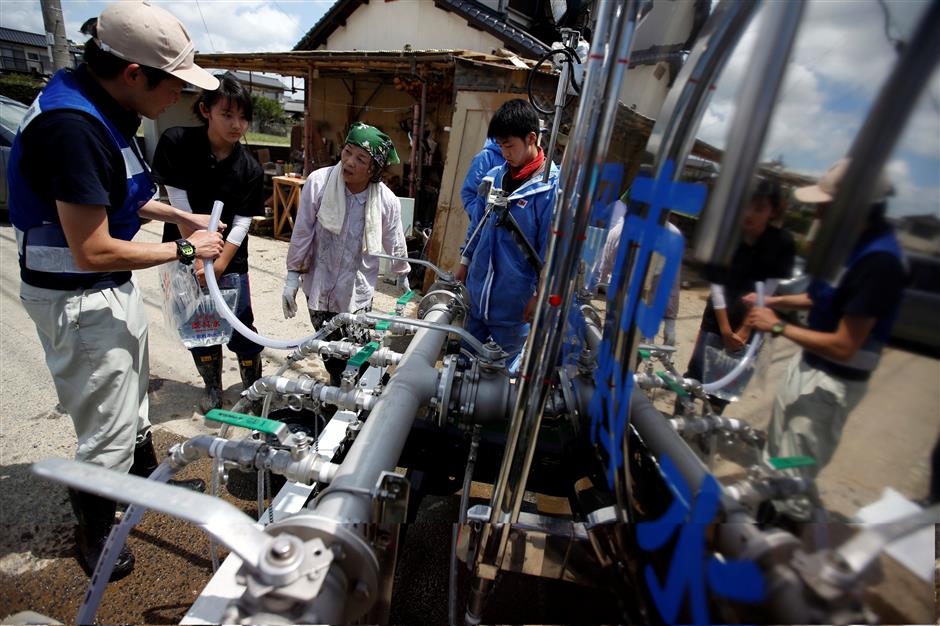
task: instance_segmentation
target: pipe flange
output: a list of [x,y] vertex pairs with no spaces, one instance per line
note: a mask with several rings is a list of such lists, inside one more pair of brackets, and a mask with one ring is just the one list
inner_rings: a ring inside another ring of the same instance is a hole
[[437,421],[440,428],[445,426],[449,410],[451,403],[450,398],[458,361],[457,355],[446,355],[442,361],[443,366],[439,378],[438,387],[436,396],[437,402]]
[[453,314],[452,323],[457,323],[465,317],[468,310],[469,293],[466,287],[460,283],[451,283],[440,281],[435,281],[423,299],[419,302],[417,314],[418,319],[424,318],[435,305],[440,304],[452,308]]
[[301,513],[265,527],[265,532],[276,536],[287,532],[305,542],[319,538],[335,553],[333,563],[342,569],[351,587],[361,590],[361,592],[346,595],[344,622],[349,623],[356,621],[368,611],[379,596],[379,563],[369,543],[358,533],[353,530],[362,526],[355,524],[343,524],[335,520],[311,513]]

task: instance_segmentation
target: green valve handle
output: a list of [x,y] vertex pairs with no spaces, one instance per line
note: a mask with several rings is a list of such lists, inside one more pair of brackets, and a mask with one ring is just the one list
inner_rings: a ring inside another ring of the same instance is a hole
[[380,347],[379,344],[373,341],[368,343],[353,356],[348,361],[348,365],[357,368],[363,365],[372,354]]
[[405,305],[414,297],[415,293],[413,290],[406,291],[401,297],[399,297],[396,303],[398,305]]
[[776,470],[804,467],[811,466],[816,464],[816,460],[809,456],[793,456],[789,457],[775,457],[769,458],[769,462]]
[[664,371],[659,371],[655,374],[662,379],[666,383],[667,387],[681,397],[689,397],[689,393],[680,386]]
[[649,360],[651,355],[649,351],[641,349],[639,352],[640,355],[643,360]]
[[290,434],[289,430],[284,423],[277,421],[259,417],[221,409],[212,409],[206,415],[206,419],[256,431],[275,436],[280,442],[284,443]]
[[[386,320],[384,320],[379,322],[375,325],[375,329],[381,331],[386,331],[389,329],[391,322]],[[398,316],[400,314],[396,312],[389,312],[388,315]]]

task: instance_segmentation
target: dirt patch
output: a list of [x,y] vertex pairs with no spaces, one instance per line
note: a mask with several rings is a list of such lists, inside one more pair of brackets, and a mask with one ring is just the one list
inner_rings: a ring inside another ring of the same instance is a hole
[[[99,623],[178,624],[212,575],[208,536],[192,525],[165,515],[150,512],[146,514],[130,535],[128,543],[136,558],[135,569],[131,575],[108,586],[97,617]],[[21,524],[6,534],[0,546],[0,617],[29,609],[68,624],[74,622],[88,585],[88,580],[75,557],[73,530],[74,521],[63,486],[35,479],[52,500],[60,504],[54,518],[36,519],[29,525]],[[208,459],[198,461],[176,477],[181,478],[201,478],[209,484],[211,463]],[[184,438],[155,430],[155,444],[159,454]],[[256,504],[238,500],[223,492],[222,497],[252,516],[256,515]]]

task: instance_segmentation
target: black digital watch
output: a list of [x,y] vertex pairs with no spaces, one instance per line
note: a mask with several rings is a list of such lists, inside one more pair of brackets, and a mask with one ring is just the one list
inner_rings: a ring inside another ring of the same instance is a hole
[[187,239],[179,239],[175,241],[177,248],[177,257],[180,262],[186,265],[192,264],[195,258],[195,247]]

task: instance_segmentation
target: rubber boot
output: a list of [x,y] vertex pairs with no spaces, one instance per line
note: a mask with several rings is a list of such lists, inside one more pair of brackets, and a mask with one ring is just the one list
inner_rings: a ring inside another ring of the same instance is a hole
[[[243,390],[247,390],[251,385],[261,377],[262,363],[261,353],[249,356],[238,355],[239,371],[243,387]],[[247,412],[257,416],[261,415],[263,407],[263,400],[256,400],[250,402],[247,407]]]
[[[80,564],[88,576],[92,575],[103,550],[108,536],[114,523],[116,508],[116,502],[95,495],[69,488],[68,493],[72,507],[78,522],[75,535]],[[136,560],[125,544],[121,550],[113,568],[109,581],[120,580],[132,572]]]
[[205,384],[205,393],[199,404],[200,411],[204,414],[213,409],[222,408],[222,346],[216,346],[217,350],[207,353],[198,354],[193,352],[193,358],[197,369]]
[[[130,474],[146,478],[158,467],[158,462],[155,450],[152,441],[152,434],[149,432],[143,437],[138,436],[138,440],[135,446],[134,457],[133,463],[129,471]],[[206,485],[205,481],[198,479],[192,479],[188,480],[168,480],[169,484],[199,492],[205,492]]]
[[261,377],[262,364],[261,353],[250,356],[238,356],[239,369],[243,390],[247,390],[251,385]]

